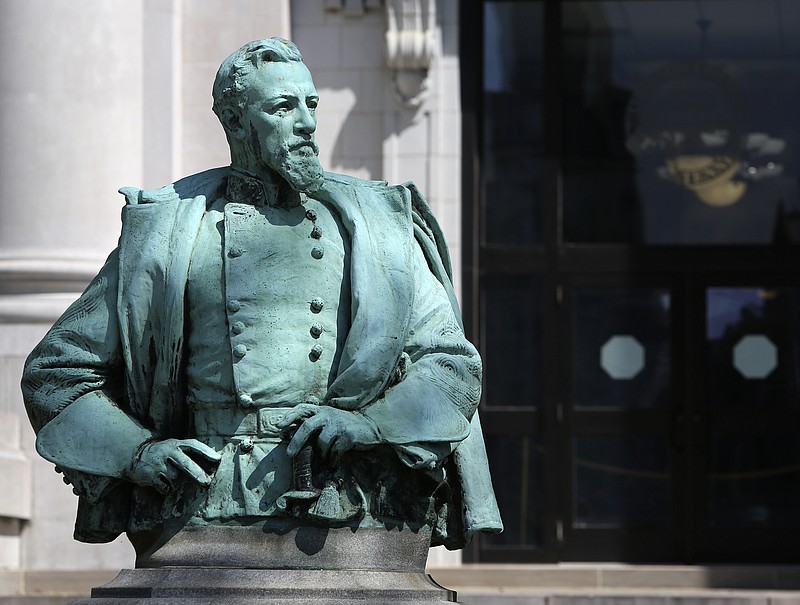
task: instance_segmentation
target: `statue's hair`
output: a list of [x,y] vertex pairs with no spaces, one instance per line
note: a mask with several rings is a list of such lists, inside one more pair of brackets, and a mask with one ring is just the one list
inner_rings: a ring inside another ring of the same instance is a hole
[[216,76],[212,90],[213,100],[213,110],[217,116],[221,118],[221,112],[227,108],[242,108],[246,102],[246,86],[244,82],[248,75],[271,62],[302,62],[302,56],[294,43],[283,38],[273,37],[248,43],[233,53],[222,62]]

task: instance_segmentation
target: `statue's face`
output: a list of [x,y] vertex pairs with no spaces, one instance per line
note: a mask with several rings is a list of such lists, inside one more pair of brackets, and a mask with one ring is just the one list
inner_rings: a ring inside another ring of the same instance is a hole
[[315,191],[321,183],[322,170],[317,159],[318,149],[314,139],[316,124],[315,112],[319,99],[310,72],[304,64],[299,62],[274,62],[252,73],[248,80],[248,103],[243,109],[240,121],[248,141],[247,149],[254,157],[255,163],[275,170],[296,189],[302,191]]

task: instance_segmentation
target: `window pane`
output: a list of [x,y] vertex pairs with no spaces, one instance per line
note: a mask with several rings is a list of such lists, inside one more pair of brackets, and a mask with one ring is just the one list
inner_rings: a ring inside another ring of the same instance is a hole
[[668,289],[655,288],[580,288],[575,293],[573,354],[575,361],[572,384],[575,405],[581,407],[601,407],[651,408],[670,405],[670,297]]
[[800,523],[800,442],[797,438],[774,435],[754,438],[747,435],[714,435],[712,445],[712,464],[709,500],[709,522],[713,527],[726,528],[799,528]]
[[[797,439],[778,433],[786,427],[776,426],[767,410],[800,405],[800,370],[800,288],[710,288],[706,295],[706,397],[710,406],[722,413],[733,408],[753,410],[753,429],[760,428],[760,435],[724,433],[715,430],[712,417],[708,522],[719,528],[800,528],[797,512],[800,503],[800,449]],[[764,432],[771,425],[775,432]]]
[[575,438],[575,498],[574,523],[575,527],[600,526],[654,528],[671,526],[670,483],[668,444],[664,438],[636,435],[614,436],[610,435],[581,435]]
[[800,3],[791,1],[737,0],[619,0],[615,1],[568,1],[563,4],[564,214],[565,239],[574,242],[619,242],[653,244],[767,244],[775,241],[800,243],[800,74]]
[[485,378],[484,391],[484,402],[490,406],[537,406],[541,404],[542,394],[542,358],[541,293],[538,281],[530,278],[484,279],[483,288],[483,326],[485,331],[482,336]]
[[537,438],[530,436],[517,437],[501,436],[486,436],[486,446],[490,469],[500,510],[504,525],[504,530],[502,534],[482,536],[482,543],[486,545],[536,545],[542,543],[542,447]]
[[542,3],[488,2],[484,6],[484,101],[482,226],[484,242],[493,243],[530,244],[540,242],[540,218],[542,169],[541,165],[542,143],[542,44],[543,12]]
[[736,406],[748,407],[754,410],[766,407],[800,405],[800,318],[800,288],[712,288],[707,290],[706,329],[706,369],[707,399],[710,405],[725,408]]

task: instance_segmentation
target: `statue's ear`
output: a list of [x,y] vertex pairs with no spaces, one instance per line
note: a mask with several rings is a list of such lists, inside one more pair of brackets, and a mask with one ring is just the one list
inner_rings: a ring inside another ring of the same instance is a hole
[[235,112],[228,108],[222,110],[219,116],[220,121],[226,133],[235,138],[242,139],[245,135],[244,129],[241,124],[239,117]]

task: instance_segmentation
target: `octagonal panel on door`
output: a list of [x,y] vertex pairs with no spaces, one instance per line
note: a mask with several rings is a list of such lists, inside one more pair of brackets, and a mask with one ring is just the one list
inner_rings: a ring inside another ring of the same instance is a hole
[[616,380],[630,380],[645,368],[645,349],[636,338],[630,335],[615,335],[607,340],[600,350],[600,364],[604,371],[612,378]]
[[733,348],[733,366],[747,379],[764,379],[778,367],[778,355],[777,348],[767,336],[759,334],[743,336]]

